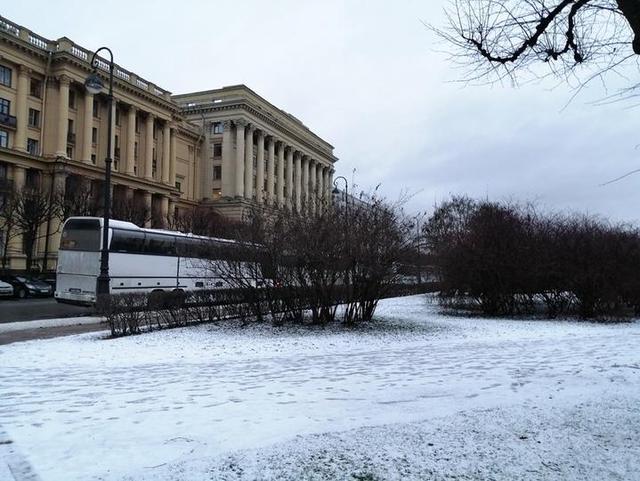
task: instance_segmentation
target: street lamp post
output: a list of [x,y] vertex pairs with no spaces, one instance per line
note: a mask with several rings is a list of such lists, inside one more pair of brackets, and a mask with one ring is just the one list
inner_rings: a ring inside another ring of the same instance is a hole
[[345,184],[345,213],[348,209],[348,180],[343,176],[339,176],[334,179],[333,183],[334,187],[332,193],[337,195],[341,193],[338,187],[338,180],[343,180]]
[[104,50],[108,52],[110,56],[110,60],[108,65],[109,69],[108,106],[107,154],[105,160],[104,202],[103,211],[103,220],[102,243],[100,262],[100,272],[97,279],[96,294],[97,300],[109,295],[110,291],[109,262],[109,255],[108,244],[111,196],[112,132],[113,98],[113,76],[114,70],[113,53],[108,47],[101,47],[92,55],[91,62],[94,71],[85,79],[85,86],[88,92],[94,94],[101,93],[104,87],[101,77],[97,74],[97,56],[99,52]]

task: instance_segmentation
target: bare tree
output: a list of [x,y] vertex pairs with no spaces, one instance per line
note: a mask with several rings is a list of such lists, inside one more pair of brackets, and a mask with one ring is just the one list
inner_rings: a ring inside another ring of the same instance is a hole
[[112,202],[111,217],[114,219],[131,222],[139,226],[143,226],[152,219],[153,215],[150,209],[145,204],[143,200],[131,197],[129,198],[113,200]]
[[47,229],[43,232],[42,226],[59,215],[59,205],[49,191],[33,188],[25,188],[13,194],[12,213],[14,227],[16,232],[23,237],[24,252],[26,257],[26,270],[31,271],[33,264],[33,259],[38,240],[55,233]]
[[[507,78],[513,81],[520,75],[532,74],[536,76],[552,75],[570,81],[576,77],[581,85],[610,71],[618,71],[626,65],[635,62],[640,52],[640,0],[556,0],[551,2],[544,0],[453,0],[445,10],[448,20],[448,26],[444,28],[430,27],[453,47],[452,58],[468,72],[464,80],[475,81],[493,81]],[[550,68],[546,73],[538,69],[538,65],[546,65]]]

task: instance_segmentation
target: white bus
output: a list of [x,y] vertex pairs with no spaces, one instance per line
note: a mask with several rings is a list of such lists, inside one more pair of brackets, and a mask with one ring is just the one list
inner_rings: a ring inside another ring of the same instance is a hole
[[[141,228],[132,223],[110,219],[109,226],[109,263],[110,293],[187,291],[202,289],[221,289],[231,287],[212,267],[212,263],[201,260],[197,254],[205,245],[209,253],[214,249],[218,252],[233,251],[237,243],[230,240],[209,238],[165,230]],[[58,302],[95,305],[97,278],[99,274],[103,219],[95,217],[71,217],[64,222],[58,256],[55,297]]]

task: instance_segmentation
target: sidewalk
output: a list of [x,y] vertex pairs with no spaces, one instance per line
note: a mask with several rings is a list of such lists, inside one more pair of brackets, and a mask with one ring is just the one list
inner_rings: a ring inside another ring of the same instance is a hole
[[[45,339],[62,336],[107,330],[107,326],[101,323],[103,319],[100,317],[78,317],[76,318],[68,318],[18,322],[0,324],[0,345],[4,345],[17,342],[39,339]],[[0,480],[4,479],[0,475]]]

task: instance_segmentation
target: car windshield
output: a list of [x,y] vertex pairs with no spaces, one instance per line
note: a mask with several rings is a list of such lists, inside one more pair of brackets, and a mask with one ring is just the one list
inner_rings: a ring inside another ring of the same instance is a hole
[[26,277],[17,276],[14,278],[20,282],[24,282],[22,283],[28,282],[28,279],[24,278]]

